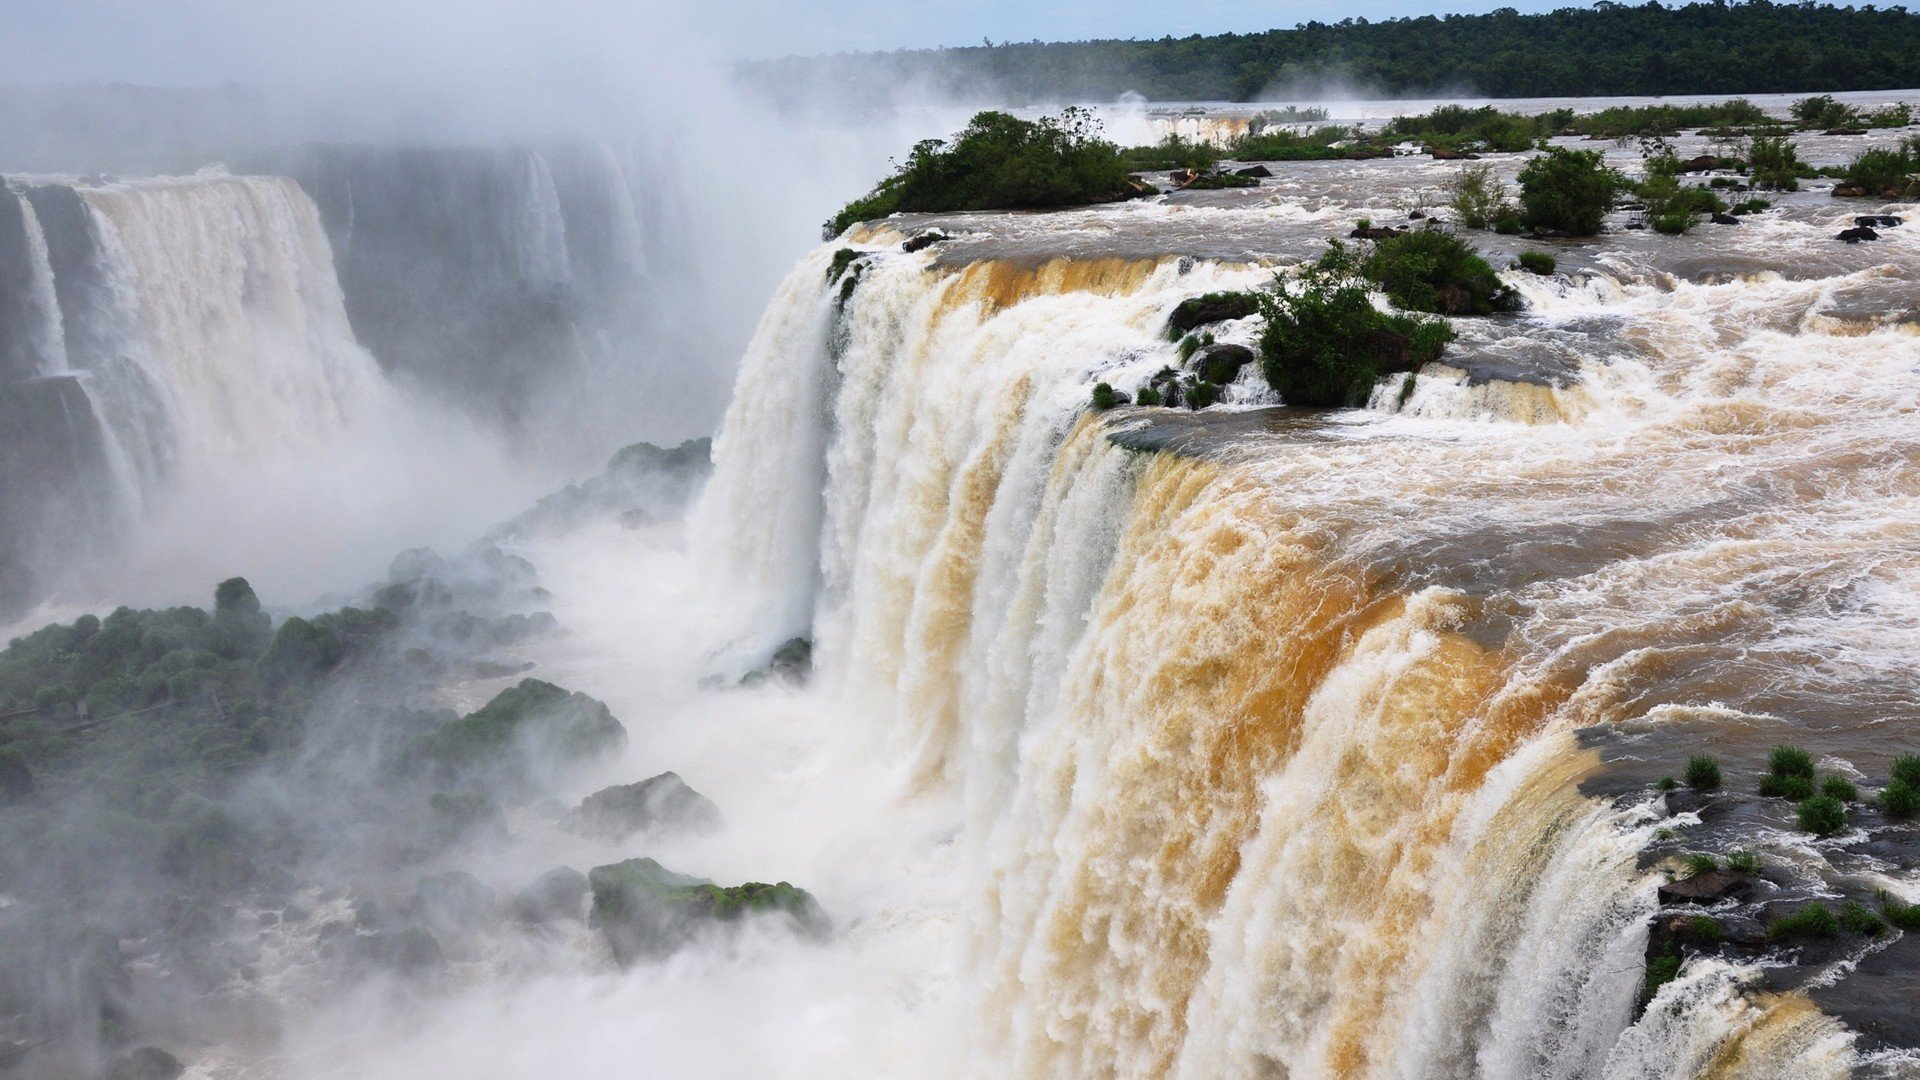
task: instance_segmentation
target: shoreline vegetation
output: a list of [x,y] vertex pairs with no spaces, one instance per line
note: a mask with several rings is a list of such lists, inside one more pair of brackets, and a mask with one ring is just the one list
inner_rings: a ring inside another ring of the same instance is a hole
[[744,81],[777,98],[790,97],[794,86],[807,86],[854,101],[885,100],[901,85],[959,100],[992,100],[1017,105],[1141,95],[1149,100],[1251,102],[1312,92],[1310,88],[1357,88],[1377,96],[1421,97],[1441,87],[1492,97],[1590,96],[1826,92],[1920,87],[1920,14],[1904,9],[1755,2],[1627,5],[1609,2],[1532,15],[1505,8],[1485,14],[1306,23],[1257,33],[1049,43],[987,43],[968,47],[784,58],[741,65]]
[[[1178,189],[1201,190],[1253,186],[1272,173],[1262,163],[1380,158],[1418,152],[1443,160],[1470,160],[1482,153],[1540,152],[1523,171],[1521,207],[1508,207],[1491,172],[1473,166],[1457,183],[1451,206],[1463,227],[1593,235],[1618,194],[1634,193],[1648,210],[1648,222],[1661,232],[1684,232],[1695,217],[1763,209],[1764,199],[1729,205],[1707,188],[1679,185],[1681,174],[1732,170],[1750,182],[1719,178],[1720,188],[1796,191],[1799,180],[1823,176],[1843,180],[1835,194],[1894,197],[1920,193],[1920,134],[1907,137],[1895,148],[1866,149],[1844,167],[1815,168],[1800,161],[1792,138],[1799,133],[1852,133],[1909,127],[1919,119],[1901,102],[1865,111],[1822,94],[1796,101],[1790,119],[1773,118],[1745,98],[1710,104],[1614,107],[1587,114],[1564,109],[1531,115],[1447,104],[1422,114],[1396,117],[1374,132],[1335,125],[1296,127],[1260,126],[1222,146],[1173,134],[1153,145],[1122,148],[1102,137],[1101,123],[1090,110],[1075,106],[1029,121],[1001,111],[980,111],[952,139],[924,139],[871,191],[846,205],[824,225],[826,239],[842,234],[852,225],[897,213],[1070,208],[1158,195],[1161,189],[1138,173],[1167,171]],[[1648,179],[1637,183],[1602,165],[1600,153],[1547,145],[1556,136],[1639,144]],[[1528,173],[1560,172],[1555,183],[1586,182],[1580,208],[1542,209],[1526,195]],[[1667,141],[1689,130],[1707,135],[1728,152],[1681,162]],[[1249,167],[1223,170],[1228,161]]]

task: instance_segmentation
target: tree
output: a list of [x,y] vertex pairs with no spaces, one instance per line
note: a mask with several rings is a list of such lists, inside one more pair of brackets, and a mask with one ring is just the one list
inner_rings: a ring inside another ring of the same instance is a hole
[[1523,224],[1537,230],[1556,230],[1579,236],[1596,235],[1625,180],[1617,171],[1606,166],[1600,152],[1553,147],[1531,159],[1518,175]]

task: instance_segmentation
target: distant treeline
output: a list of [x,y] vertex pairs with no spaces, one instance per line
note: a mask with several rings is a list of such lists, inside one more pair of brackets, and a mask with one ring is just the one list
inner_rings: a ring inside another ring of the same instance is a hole
[[1060,43],[1009,43],[960,48],[784,59],[748,65],[746,76],[771,88],[810,84],[859,98],[880,98],[906,83],[965,99],[1014,103],[1109,100],[1132,91],[1153,100],[1274,100],[1309,97],[1329,85],[1389,96],[1462,91],[1497,97],[1813,92],[1920,87],[1920,15],[1900,6],[1881,8],[1767,2],[1622,5],[1604,1],[1593,6],[1526,15],[1507,7],[1484,15],[1427,16],[1372,22],[1359,18],[1259,33]]

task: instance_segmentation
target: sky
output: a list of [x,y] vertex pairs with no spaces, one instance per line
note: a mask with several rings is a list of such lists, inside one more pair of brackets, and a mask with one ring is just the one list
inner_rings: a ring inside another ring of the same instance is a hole
[[0,83],[128,82],[158,85],[351,81],[409,82],[442,74],[565,74],[568,67],[615,66],[652,54],[670,40],[676,54],[726,59],[1012,41],[1134,37],[1265,30],[1315,19],[1384,18],[1444,11],[1482,11],[1504,6],[1543,11],[1561,4],[1417,0],[1196,0],[1172,5],[1161,0],[1058,0],[841,0],[782,3],[770,0],[102,0],[0,0]]

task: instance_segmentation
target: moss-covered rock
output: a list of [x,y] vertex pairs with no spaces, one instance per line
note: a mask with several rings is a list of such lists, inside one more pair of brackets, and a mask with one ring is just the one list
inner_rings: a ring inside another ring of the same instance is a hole
[[567,768],[620,749],[626,743],[625,729],[602,702],[531,677],[504,691],[476,712],[446,724],[413,742],[410,758],[422,767],[445,778],[518,787],[541,780]]
[[594,868],[587,874],[592,896],[590,925],[603,933],[621,965],[670,954],[707,928],[761,915],[783,919],[795,930],[811,936],[823,936],[830,927],[813,896],[786,882],[771,884],[753,882],[727,887],[668,870],[649,857]]
[[1244,366],[1256,360],[1256,354],[1248,346],[1226,343],[1206,345],[1198,349],[1188,362],[1188,366],[1198,379],[1224,386],[1235,381]]
[[663,830],[701,832],[717,828],[721,822],[719,810],[712,802],[689,786],[675,773],[667,772],[633,784],[608,787],[587,797],[566,821],[566,827],[575,833],[616,841],[638,832]]
[[1219,322],[1242,319],[1258,313],[1259,309],[1257,298],[1252,293],[1236,292],[1217,292],[1187,299],[1175,307],[1168,320],[1168,336],[1176,338],[1199,327]]

